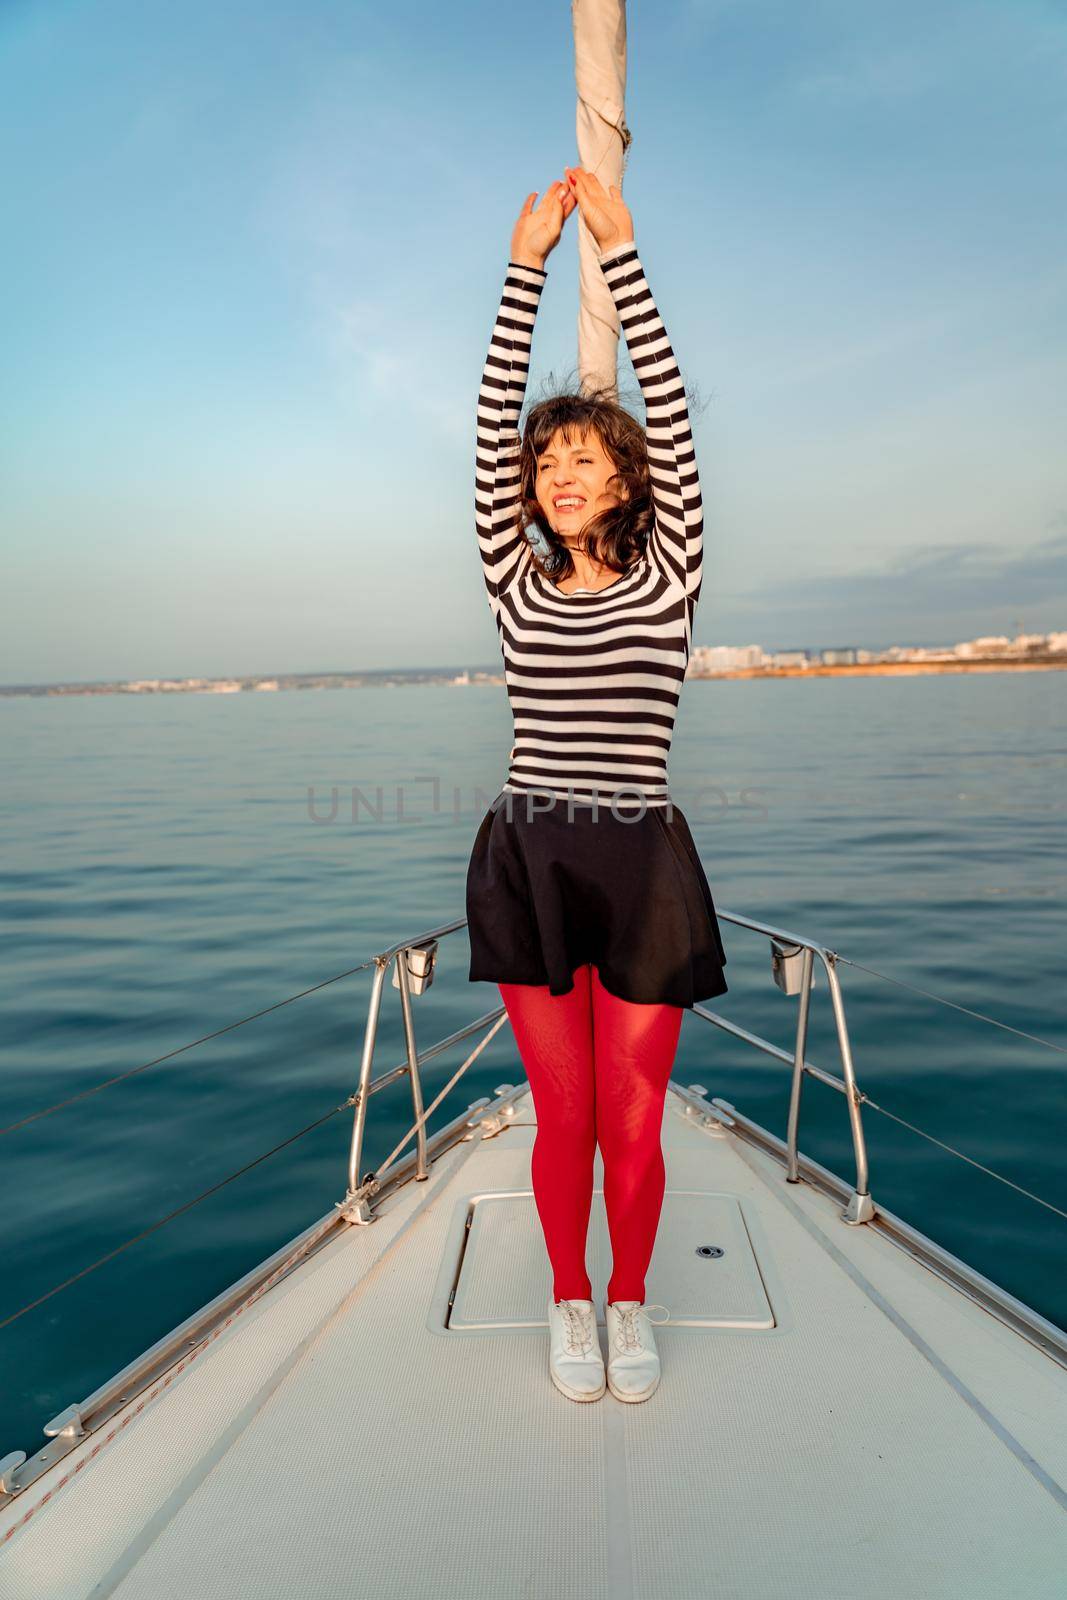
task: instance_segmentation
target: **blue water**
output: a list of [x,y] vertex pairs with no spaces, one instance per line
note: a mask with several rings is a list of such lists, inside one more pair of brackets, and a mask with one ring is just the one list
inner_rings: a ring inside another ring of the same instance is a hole
[[[392,942],[462,916],[465,867],[476,824],[503,781],[511,726],[502,688],[427,686],[309,692],[0,701],[5,756],[3,1124],[346,972]],[[859,1083],[878,1103],[1067,1211],[1064,1145],[1067,1026],[1064,827],[1067,709],[1064,677],[1051,673],[688,683],[670,764],[673,795],[688,817],[719,907],[818,937],[844,956],[1058,1044],[1056,1052],[841,964]],[[341,980],[2,1139],[5,1256],[0,1321],[341,1102],[356,1084],[369,975]],[[351,1119],[341,1114],[0,1331],[0,1452],[40,1445],[40,1427],[342,1197]],[[866,1112],[872,1195],[1056,1322],[1067,1325],[1066,1221],[887,1118]],[[785,1135],[787,1072],[690,1015],[675,1071]],[[767,940],[724,923],[730,993],[711,1006],[788,1046],[796,1005],[772,985]],[[415,1011],[421,1044],[432,1041],[499,1002],[492,985],[467,983],[464,932],[444,942],[437,981]],[[812,1081],[805,1087],[802,1149],[847,1176],[850,1155],[844,1099]],[[431,1130],[521,1071],[506,1027],[434,1118]],[[372,1099],[364,1171],[389,1150],[411,1122],[403,1083]],[[376,1071],[404,1058],[394,990],[389,986]],[[835,1067],[824,986],[816,994],[811,1059]],[[426,1069],[428,1099],[463,1059],[454,1051]],[[381,816],[351,809],[353,787],[374,804],[381,785]]]

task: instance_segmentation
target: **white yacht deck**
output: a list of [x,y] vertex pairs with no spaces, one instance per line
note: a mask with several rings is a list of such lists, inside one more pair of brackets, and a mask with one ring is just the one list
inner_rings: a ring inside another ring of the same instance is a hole
[[[871,1226],[847,1226],[837,1201],[806,1182],[787,1185],[781,1162],[733,1134],[704,1127],[679,1094],[668,1093],[663,1123],[668,1193],[646,1294],[673,1314],[657,1334],[664,1377],[648,1403],[571,1403],[551,1386],[547,1368],[548,1262],[528,1181],[534,1110],[527,1092],[500,1133],[475,1133],[437,1158],[425,1182],[408,1182],[381,1201],[376,1222],[340,1233],[192,1356],[0,1510],[0,1584],[4,1600],[118,1596],[123,1600],[290,1600],[290,1596],[489,1600],[676,1600],[713,1595],[771,1600],[982,1596],[1061,1597],[1067,1559],[1065,1377],[1056,1361]],[[598,1158],[589,1257],[595,1295],[601,1300],[610,1265]]]

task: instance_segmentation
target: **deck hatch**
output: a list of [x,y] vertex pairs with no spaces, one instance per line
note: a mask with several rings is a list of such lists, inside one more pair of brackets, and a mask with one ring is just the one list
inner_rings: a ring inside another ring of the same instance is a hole
[[[738,1197],[718,1192],[667,1189],[653,1260],[646,1279],[646,1301],[669,1307],[671,1324],[757,1330],[774,1328],[775,1321]],[[465,1230],[449,1328],[455,1331],[546,1325],[546,1297],[551,1287],[542,1233],[532,1192],[472,1195],[469,1227]],[[611,1258],[602,1189],[593,1194],[587,1259],[600,1318]]]

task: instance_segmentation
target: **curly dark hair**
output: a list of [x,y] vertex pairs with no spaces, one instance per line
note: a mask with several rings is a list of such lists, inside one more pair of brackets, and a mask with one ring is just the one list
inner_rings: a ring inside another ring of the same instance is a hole
[[[520,493],[516,524],[530,544],[533,563],[553,583],[576,571],[571,554],[549,525],[536,495],[537,461],[558,429],[569,444],[593,431],[617,470],[608,481],[609,491],[619,497],[620,504],[594,515],[581,531],[581,546],[591,558],[618,572],[626,572],[645,551],[654,516],[645,429],[617,399],[614,387],[585,385],[577,392],[569,388],[548,396],[531,407],[522,432],[519,461]],[[528,531],[532,525],[537,531],[533,538]]]

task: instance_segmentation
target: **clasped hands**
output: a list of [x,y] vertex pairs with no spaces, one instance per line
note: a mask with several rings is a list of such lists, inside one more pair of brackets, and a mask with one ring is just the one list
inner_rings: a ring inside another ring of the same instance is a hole
[[552,184],[535,206],[537,191],[528,195],[514,228],[511,243],[511,261],[543,270],[545,259],[558,242],[566,220],[577,206],[600,251],[634,238],[633,220],[619,189],[611,184],[606,191],[596,175],[578,167],[565,167],[565,180]]

